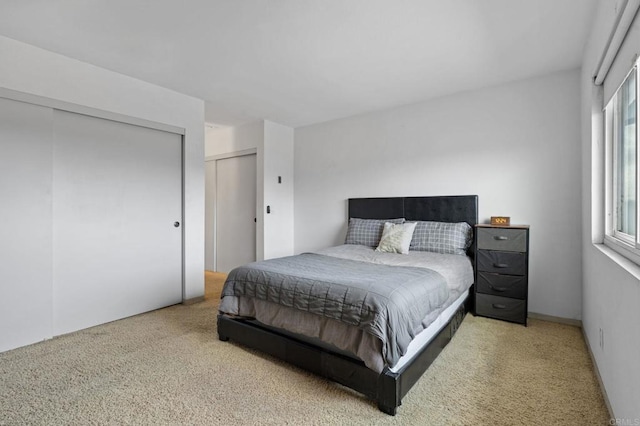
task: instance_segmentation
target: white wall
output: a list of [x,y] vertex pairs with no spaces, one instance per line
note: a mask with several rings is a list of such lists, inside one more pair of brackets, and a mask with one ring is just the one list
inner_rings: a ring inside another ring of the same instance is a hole
[[[293,254],[293,129],[282,125],[265,120],[234,127],[211,129],[206,132],[205,151],[207,158],[255,149],[257,153],[256,212],[257,223],[256,230],[256,259],[261,260]],[[211,196],[215,190],[215,182],[207,182],[207,197]],[[207,234],[207,239],[213,238],[213,230]],[[266,214],[266,206],[270,206],[272,213]],[[282,176],[282,183],[278,184],[277,177]]]
[[569,71],[477,91],[463,93],[427,102],[301,128],[295,129],[295,251],[300,252],[342,243],[346,230],[348,198],[357,197],[478,194],[480,222],[488,221],[491,215],[511,215],[512,223],[531,224],[529,310],[537,313],[573,319],[580,319],[581,303],[580,212],[580,177],[579,72]]
[[[294,159],[294,129],[265,120],[263,183],[264,187],[263,214],[265,226],[264,233],[264,258],[266,259],[292,255],[294,250],[294,199],[293,195],[294,181],[293,165]],[[270,206],[271,213],[266,214],[266,206]],[[278,184],[278,177],[282,179]]]
[[[615,17],[615,3],[610,1],[601,1],[584,56],[581,79],[582,103],[581,107],[582,129],[582,208],[583,232],[582,245],[583,267],[583,328],[592,352],[615,418],[626,420],[631,424],[640,421],[640,278],[640,268],[627,262],[597,243],[602,242],[603,222],[603,140],[602,127],[603,89],[593,87],[592,80],[597,61],[604,48]],[[636,17],[629,40],[636,43],[635,53],[626,52],[632,56],[619,56],[616,60],[630,68],[633,54],[640,53],[639,39],[640,21]],[[610,77],[621,78],[627,73],[615,68]],[[603,334],[602,346],[600,336],[601,329]]]
[[53,335],[53,296],[52,292],[53,258],[53,221],[52,202],[53,144],[51,140],[53,124],[53,111],[49,108],[0,98],[0,199],[0,217],[5,225],[0,228],[0,352],[38,341]]
[[203,162],[204,142],[204,102],[160,87],[50,52],[4,37],[0,38],[0,88],[12,90],[174,126],[185,129],[184,166],[184,227],[185,249],[184,257],[185,277],[185,299],[202,296],[204,292],[204,237],[203,217],[204,197],[204,166]]
[[250,149],[257,149],[262,143],[264,135],[264,122],[258,121],[234,127],[207,128],[205,134],[205,158],[219,155],[243,151]]

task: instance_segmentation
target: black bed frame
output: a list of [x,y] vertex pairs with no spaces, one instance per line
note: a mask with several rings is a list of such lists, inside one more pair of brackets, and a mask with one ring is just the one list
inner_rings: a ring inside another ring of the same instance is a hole
[[[428,345],[398,372],[392,372],[386,367],[380,374],[366,367],[362,361],[307,342],[279,332],[256,321],[233,318],[218,314],[218,329],[219,339],[223,341],[232,340],[248,347],[254,348],[306,370],[351,388],[376,401],[380,410],[394,416],[403,398],[436,358],[452,338],[467,312],[471,310],[472,297],[467,297],[467,302],[461,306],[446,325],[432,340]],[[474,195],[466,196],[401,197],[385,198],[361,198],[348,200],[349,217],[355,217],[369,219],[387,219],[404,217],[408,220],[424,220],[450,222],[467,222],[473,227],[478,221],[478,197]]]

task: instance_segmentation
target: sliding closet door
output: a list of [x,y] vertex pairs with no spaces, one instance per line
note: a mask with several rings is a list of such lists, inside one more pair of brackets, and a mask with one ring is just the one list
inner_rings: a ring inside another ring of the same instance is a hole
[[234,268],[256,260],[256,154],[216,160],[216,271],[228,273]]
[[182,138],[178,135],[142,127],[56,110],[54,114],[53,244],[54,272],[53,311],[54,335],[65,333],[181,302],[182,298]]
[[52,170],[51,125],[52,113],[51,109],[11,100],[0,98],[0,217],[3,223],[0,227],[0,352],[52,337],[51,280],[52,265],[51,260],[51,178]]

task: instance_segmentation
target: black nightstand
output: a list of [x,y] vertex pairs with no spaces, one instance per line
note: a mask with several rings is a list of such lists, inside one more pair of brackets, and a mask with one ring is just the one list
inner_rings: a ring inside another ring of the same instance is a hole
[[522,324],[527,325],[528,281],[529,225],[510,226],[476,225],[475,254],[476,269],[475,286],[475,314]]

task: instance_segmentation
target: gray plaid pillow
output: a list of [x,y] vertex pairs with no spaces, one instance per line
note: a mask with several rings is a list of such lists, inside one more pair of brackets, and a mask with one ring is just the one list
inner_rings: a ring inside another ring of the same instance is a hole
[[371,247],[377,247],[381,238],[385,222],[389,222],[395,224],[401,224],[405,222],[404,218],[376,220],[378,219],[370,219],[350,218],[346,237],[345,244],[352,244],[363,245]]
[[472,227],[466,222],[453,223],[424,221],[418,221],[414,232],[410,246],[410,250],[419,251],[428,251],[449,254],[465,254],[472,241]]

